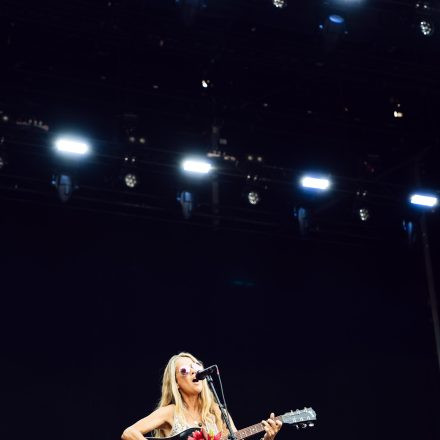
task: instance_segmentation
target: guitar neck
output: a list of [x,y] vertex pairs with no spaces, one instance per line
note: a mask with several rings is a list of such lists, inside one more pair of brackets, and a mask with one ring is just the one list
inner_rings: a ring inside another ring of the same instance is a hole
[[[236,435],[237,440],[241,440],[251,436],[255,435],[264,431],[264,427],[262,423],[260,423],[262,422],[258,423],[248,427],[235,432],[235,437]],[[221,440],[227,440],[228,436],[229,435],[223,435]],[[279,417],[275,417],[275,420],[281,420],[281,416],[277,416]]]

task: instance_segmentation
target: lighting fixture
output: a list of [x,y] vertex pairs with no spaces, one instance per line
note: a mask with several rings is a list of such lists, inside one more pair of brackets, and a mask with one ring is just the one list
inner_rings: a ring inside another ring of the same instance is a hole
[[83,141],[73,138],[61,137],[55,140],[55,148],[58,152],[76,156],[83,156],[89,153],[90,149],[89,144]]
[[300,182],[302,187],[307,188],[321,190],[323,191],[328,190],[331,184],[330,180],[326,178],[321,178],[309,176],[305,176],[301,178]]
[[368,209],[366,208],[360,208],[358,212],[360,220],[364,222],[368,220],[370,217],[370,213]]
[[410,200],[411,204],[419,206],[430,207],[435,207],[438,203],[438,199],[436,196],[423,194],[416,194],[418,193],[411,195]]
[[212,170],[212,164],[209,162],[205,160],[199,159],[187,159],[182,162],[182,168],[185,172],[193,174],[205,175],[210,173]]
[[251,191],[249,191],[247,195],[248,201],[251,205],[257,205],[261,200],[260,194],[257,191],[253,190]]
[[124,176],[124,182],[127,187],[132,189],[136,187],[139,183],[139,179],[137,175],[131,171]]
[[429,37],[433,35],[435,27],[434,25],[430,3],[427,1],[417,1],[415,5],[417,19],[417,26],[422,36]]
[[424,20],[420,20],[419,24],[419,28],[422,35],[425,36],[429,37],[430,36],[434,33],[434,27],[433,22],[427,19],[422,19]]
[[60,199],[63,203],[67,202],[71,197],[73,192],[76,188],[74,184],[71,176],[66,174],[60,174],[52,176],[52,185],[56,188],[58,195]]
[[273,6],[280,9],[287,7],[287,0],[272,0]]
[[177,200],[181,206],[182,210],[183,217],[187,220],[191,218],[195,205],[195,198],[193,193],[187,191],[183,191],[177,195]]

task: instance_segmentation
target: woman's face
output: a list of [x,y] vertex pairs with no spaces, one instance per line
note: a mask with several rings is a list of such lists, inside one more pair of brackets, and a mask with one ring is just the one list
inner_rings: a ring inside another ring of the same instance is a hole
[[185,357],[177,358],[176,365],[176,380],[181,393],[189,395],[199,394],[202,390],[202,381],[197,381],[195,377],[197,371],[203,368],[201,365],[192,361],[190,358]]

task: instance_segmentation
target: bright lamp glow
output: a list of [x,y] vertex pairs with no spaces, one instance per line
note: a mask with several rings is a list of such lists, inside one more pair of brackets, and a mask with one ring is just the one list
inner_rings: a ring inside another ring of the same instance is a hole
[[60,137],[55,142],[55,146],[56,150],[63,153],[67,153],[75,155],[85,155],[89,153],[89,145],[85,142],[70,138]]
[[330,185],[330,183],[329,179],[323,178],[319,178],[308,176],[304,176],[301,180],[301,185],[305,188],[310,188],[314,189],[325,190],[329,189]]
[[345,20],[344,19],[342,16],[335,14],[333,14],[328,17],[331,22],[338,25],[343,24]]
[[204,160],[196,159],[188,159],[184,161],[183,160],[182,167],[185,172],[200,174],[208,174],[212,170],[212,166],[210,162]]
[[410,202],[413,204],[421,206],[432,207],[436,206],[438,203],[438,198],[434,196],[431,196],[419,194],[413,194],[410,198]]

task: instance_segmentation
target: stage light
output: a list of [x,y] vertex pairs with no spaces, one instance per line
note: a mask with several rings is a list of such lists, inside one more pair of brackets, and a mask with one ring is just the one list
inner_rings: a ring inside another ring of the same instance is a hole
[[322,32],[323,44],[325,52],[330,52],[334,50],[337,46],[343,36],[348,33],[347,28],[346,21],[343,15],[332,13],[325,16],[323,23],[320,24],[319,27]]
[[426,37],[429,37],[433,35],[435,28],[432,15],[431,7],[429,1],[419,1],[415,3],[416,14],[417,26],[421,34]]
[[429,36],[433,35],[434,31],[434,26],[432,22],[430,20],[426,19],[425,20],[421,20],[419,23],[419,29],[423,36]]
[[415,194],[411,195],[410,200],[411,204],[419,206],[430,207],[435,207],[438,203],[438,199],[436,196],[420,194]]
[[187,220],[191,218],[195,205],[195,198],[193,193],[187,191],[183,191],[177,195],[177,200],[181,206],[183,217]]
[[55,140],[55,147],[58,152],[79,156],[83,156],[89,153],[90,149],[89,144],[74,138],[61,137]]
[[416,232],[414,224],[412,221],[403,220],[402,222],[402,226],[405,233],[406,233],[408,245],[410,245],[410,246],[414,244],[416,240]]
[[205,175],[210,173],[212,170],[212,164],[209,162],[205,160],[199,159],[187,159],[182,162],[182,168],[185,172],[193,174]]
[[300,182],[302,187],[307,188],[321,190],[323,191],[328,190],[331,184],[330,180],[326,178],[320,178],[309,176],[305,176],[301,178]]
[[68,201],[71,197],[73,192],[76,188],[70,175],[63,174],[58,175],[53,175],[51,184],[56,188],[58,195],[60,199],[63,203]]
[[3,170],[7,164],[6,156],[4,154],[0,154],[0,170]]
[[328,18],[331,23],[338,25],[343,25],[345,21],[345,20],[342,16],[335,14],[330,14]]
[[368,220],[370,217],[370,213],[368,209],[366,208],[360,208],[359,211],[358,210],[360,220],[364,222]]
[[254,191],[249,191],[247,195],[248,201],[251,205],[257,205],[261,200],[260,194],[256,191],[252,190]]
[[129,172],[124,177],[124,181],[125,185],[129,188],[135,188],[139,183],[139,179],[137,175],[135,173]]
[[294,216],[297,218],[300,235],[304,236],[308,234],[310,226],[310,215],[309,211],[305,208],[303,207],[299,207],[294,209]]
[[273,6],[280,9],[287,7],[287,0],[272,0]]

